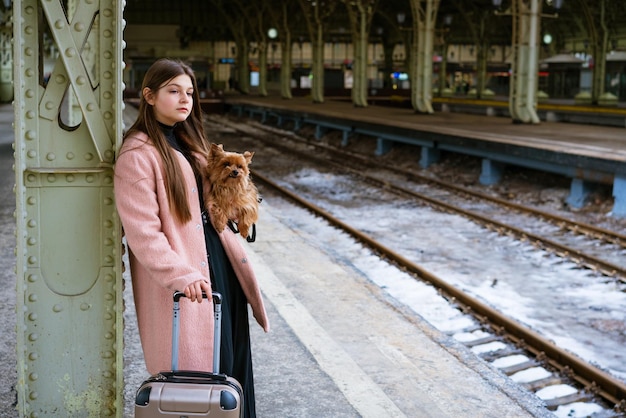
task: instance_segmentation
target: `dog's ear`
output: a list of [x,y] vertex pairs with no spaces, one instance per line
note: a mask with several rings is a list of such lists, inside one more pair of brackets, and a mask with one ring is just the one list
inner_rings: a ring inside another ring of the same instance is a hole
[[223,151],[223,146],[224,145],[220,144],[211,143],[210,146],[210,151],[212,152],[216,152]]
[[218,144],[220,145],[213,143],[210,144],[209,157],[211,158],[215,158],[223,154],[224,153],[222,144]]
[[243,155],[246,160],[248,164],[250,164],[253,156],[254,154],[254,152],[246,151],[243,154]]

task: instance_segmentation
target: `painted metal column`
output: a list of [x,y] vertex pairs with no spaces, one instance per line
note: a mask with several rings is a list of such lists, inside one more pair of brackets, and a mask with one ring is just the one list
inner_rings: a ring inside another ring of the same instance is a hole
[[11,17],[11,12],[10,11],[0,11],[0,94],[0,102],[7,103],[11,102],[13,99],[13,65],[12,42]]
[[[14,40],[16,213],[17,235],[17,313],[18,409],[21,417],[80,417],[123,416],[123,307],[119,223],[116,216],[113,194],[113,165],[116,147],[122,136],[122,97],[123,3],[116,0],[77,0],[70,5],[71,15],[67,15],[62,0],[16,0],[14,4],[13,35]],[[53,52],[45,62],[39,56]]]
[[540,120],[536,112],[537,94],[538,63],[541,4],[541,0],[513,0],[512,9],[512,43],[513,51],[512,74],[510,84],[509,108],[512,118],[517,122],[539,124]]
[[613,184],[613,190],[612,194],[614,198],[614,203],[612,211],[614,216],[618,217],[622,217],[626,218],[626,173],[616,173]]
[[414,109],[419,112],[432,114],[434,111],[432,107],[432,65],[433,43],[435,24],[437,14],[440,0],[411,0],[411,7],[414,24],[413,31],[414,29],[411,56],[412,64],[410,69],[411,73],[411,88],[412,104]]

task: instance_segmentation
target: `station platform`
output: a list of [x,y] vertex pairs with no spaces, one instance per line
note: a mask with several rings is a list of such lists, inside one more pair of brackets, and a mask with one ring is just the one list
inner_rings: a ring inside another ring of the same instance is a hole
[[281,126],[289,122],[296,131],[306,125],[314,126],[316,138],[330,130],[342,131],[342,143],[347,144],[355,134],[368,135],[377,139],[376,154],[382,155],[389,151],[395,141],[423,147],[419,166],[426,168],[437,161],[442,150],[483,158],[480,183],[487,185],[499,182],[505,165],[518,166],[562,175],[572,179],[568,204],[579,209],[595,183],[612,185],[614,200],[613,215],[626,218],[626,131],[624,127],[603,126],[557,122],[543,122],[539,124],[517,124],[507,117],[502,117],[446,112],[436,112],[432,114],[420,114],[411,109],[371,105],[367,107],[356,107],[344,98],[337,100],[328,97],[323,104],[313,103],[309,97],[299,97],[287,100],[275,96],[261,97],[226,95],[225,106],[229,112],[243,116],[249,116]]

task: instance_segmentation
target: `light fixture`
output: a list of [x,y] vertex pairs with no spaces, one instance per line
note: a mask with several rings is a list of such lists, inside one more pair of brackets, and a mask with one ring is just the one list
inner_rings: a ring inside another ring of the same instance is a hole
[[543,36],[543,43],[547,45],[551,44],[551,43],[553,39],[551,34],[547,33]]
[[502,2],[502,0],[492,0],[493,6],[494,6],[498,8],[501,6]]
[[399,12],[397,15],[397,20],[400,25],[404,24],[406,16],[404,12]]
[[278,34],[277,30],[274,28],[270,28],[267,33],[268,37],[271,39],[276,39]]

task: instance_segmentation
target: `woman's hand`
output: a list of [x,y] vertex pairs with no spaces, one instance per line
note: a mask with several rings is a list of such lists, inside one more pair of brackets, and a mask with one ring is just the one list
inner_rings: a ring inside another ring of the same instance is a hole
[[203,299],[202,295],[203,291],[206,295],[211,295],[211,286],[207,280],[197,280],[184,288],[183,291],[186,297],[190,299],[193,302],[198,301],[198,303],[201,303]]

